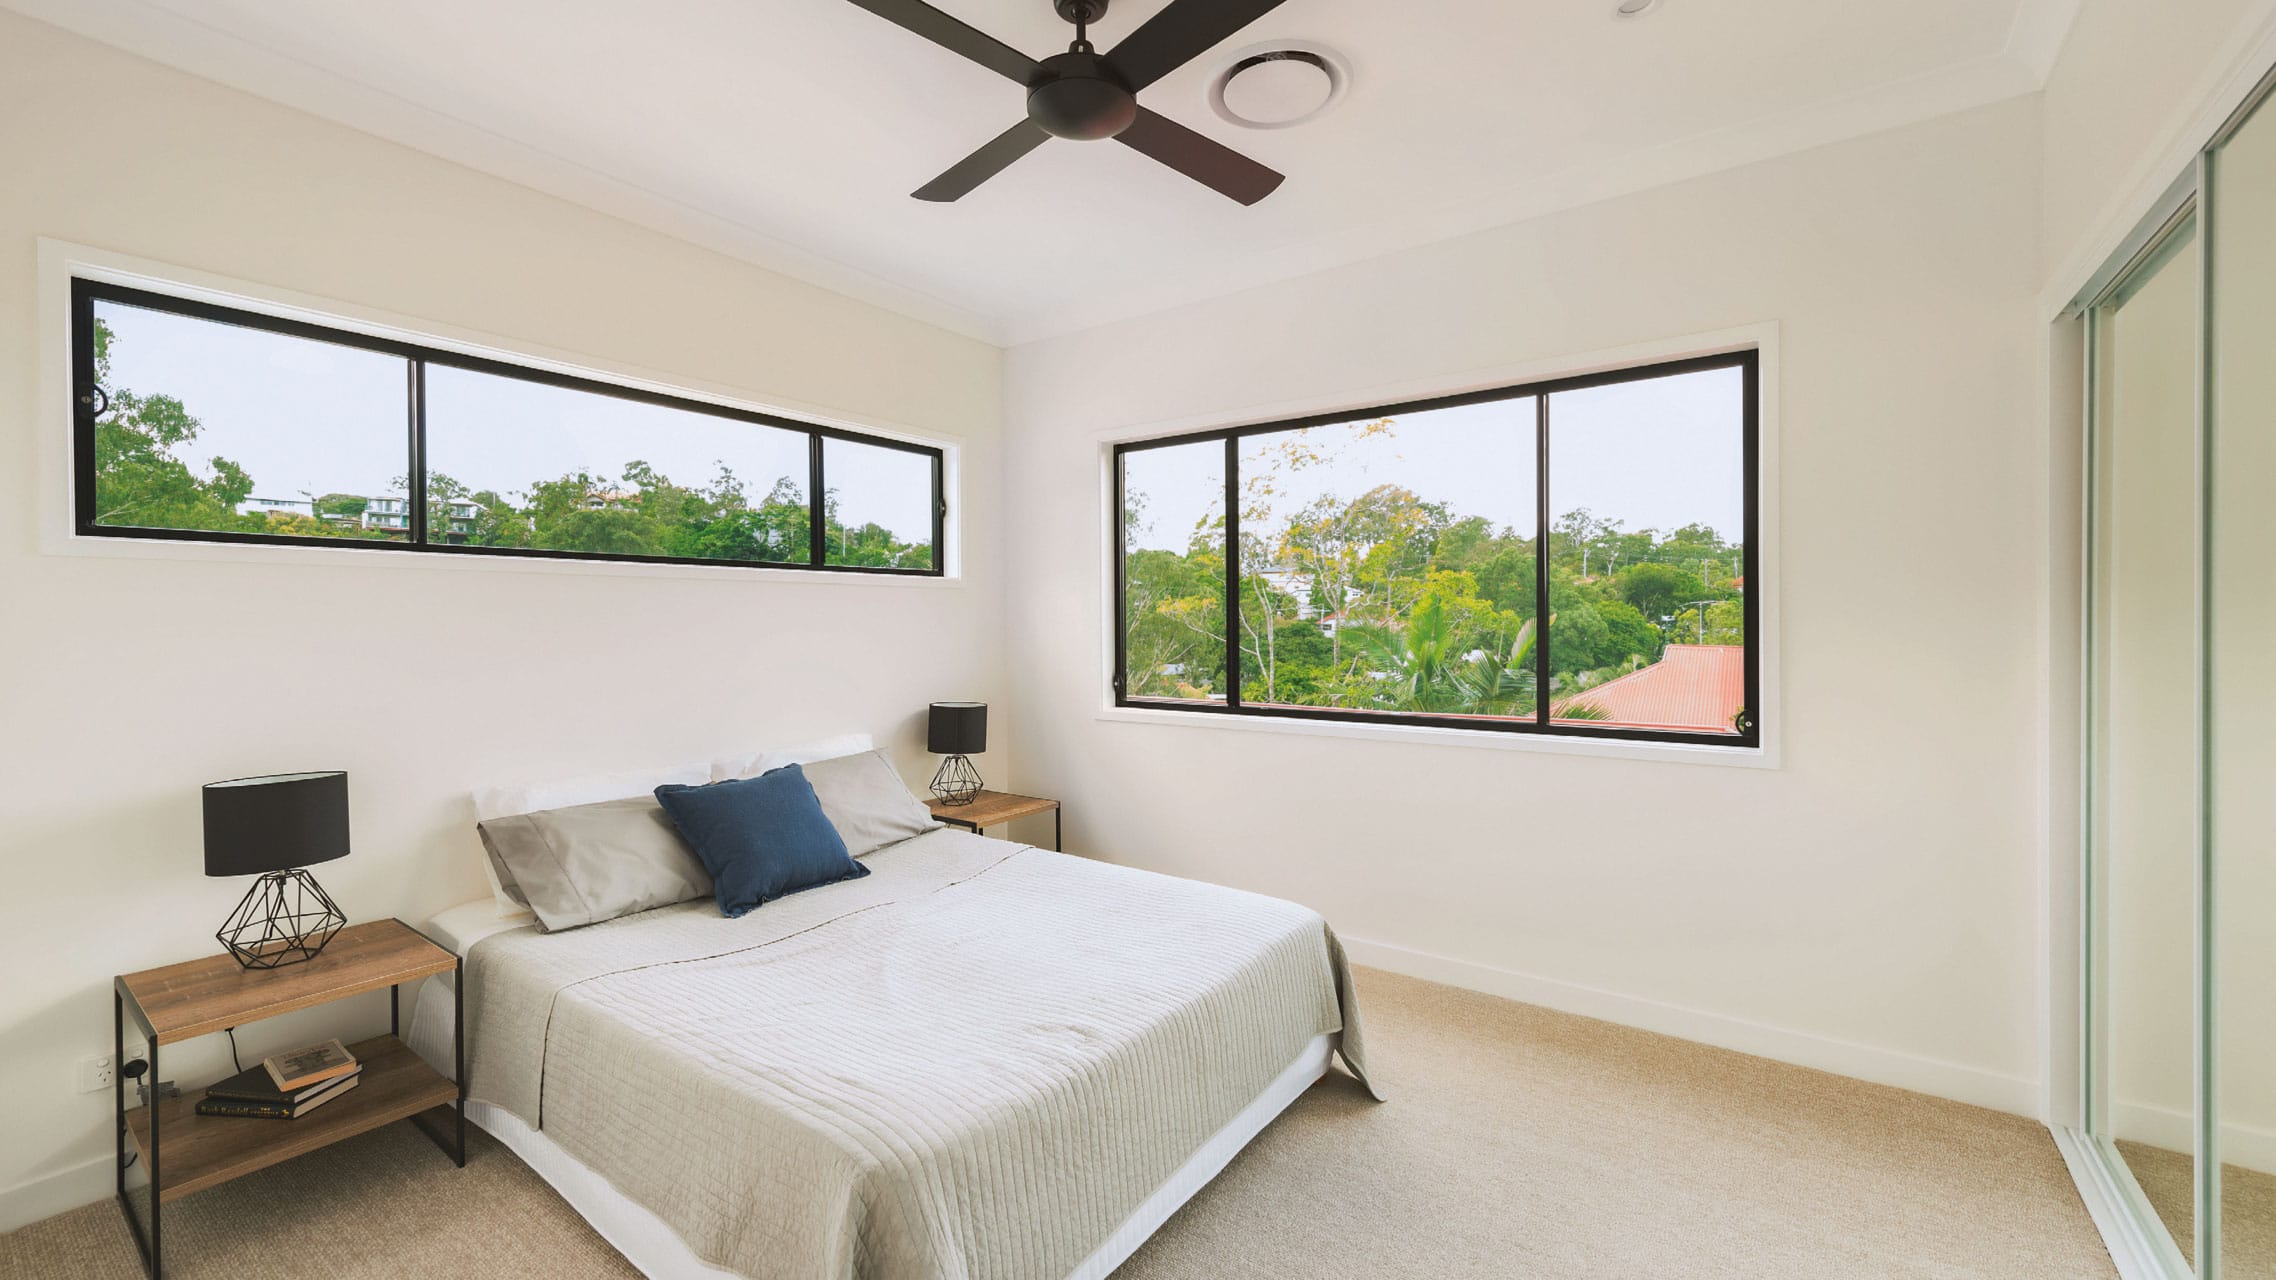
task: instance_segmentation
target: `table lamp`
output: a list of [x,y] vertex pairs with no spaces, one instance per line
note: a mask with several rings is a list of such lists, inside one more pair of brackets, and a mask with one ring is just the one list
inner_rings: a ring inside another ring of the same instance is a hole
[[269,969],[314,959],[346,921],[341,911],[303,867],[343,857],[349,852],[349,821],[346,773],[323,771],[256,776],[207,784],[203,789],[205,873],[210,877],[259,875],[216,936],[245,969]]
[[930,705],[928,725],[928,751],[945,756],[929,787],[944,805],[970,805],[983,788],[983,781],[968,756],[986,751],[987,704],[974,702],[936,702]]

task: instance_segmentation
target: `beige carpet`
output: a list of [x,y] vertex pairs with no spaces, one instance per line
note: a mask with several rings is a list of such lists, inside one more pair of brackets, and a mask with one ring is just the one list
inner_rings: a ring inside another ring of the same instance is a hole
[[[1373,1105],[1340,1073],[1312,1089],[1117,1273],[1117,1280],[1341,1280],[1346,1277],[1976,1277],[2087,1279],[2115,1274],[2045,1129],[2029,1121],[1368,970],[1361,975],[1374,1064],[1392,1101]],[[176,1203],[167,1214],[169,1274],[184,1280],[394,1280],[410,1276],[575,1279],[635,1273],[498,1143],[479,1137],[463,1173],[402,1124]],[[106,1202],[0,1237],[0,1278],[116,1280],[139,1272],[118,1210]]]

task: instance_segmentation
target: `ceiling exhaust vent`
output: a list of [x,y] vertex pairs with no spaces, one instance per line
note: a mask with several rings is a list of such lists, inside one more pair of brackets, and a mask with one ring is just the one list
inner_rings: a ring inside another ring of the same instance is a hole
[[1225,121],[1247,128],[1282,129],[1305,123],[1322,114],[1342,97],[1349,83],[1349,66],[1340,55],[1322,46],[1303,42],[1279,41],[1241,50],[1211,82],[1208,94],[1211,107]]

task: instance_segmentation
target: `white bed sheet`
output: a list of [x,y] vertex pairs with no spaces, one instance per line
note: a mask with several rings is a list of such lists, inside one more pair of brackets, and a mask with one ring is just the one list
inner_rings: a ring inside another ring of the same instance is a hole
[[[617,1190],[609,1181],[503,1108],[474,1101],[467,1104],[467,1120],[494,1136],[539,1174],[649,1280],[741,1280],[736,1273],[705,1263],[656,1215]],[[1316,1036],[1274,1081],[1165,1180],[1067,1279],[1101,1280],[1127,1259],[1267,1125],[1328,1071],[1336,1036]],[[408,1045],[448,1078],[454,1071],[451,974],[429,978],[418,990],[405,1038]],[[439,914],[424,930],[430,938],[462,955],[477,942],[498,932],[527,926],[528,919],[497,920],[494,901],[486,897]]]

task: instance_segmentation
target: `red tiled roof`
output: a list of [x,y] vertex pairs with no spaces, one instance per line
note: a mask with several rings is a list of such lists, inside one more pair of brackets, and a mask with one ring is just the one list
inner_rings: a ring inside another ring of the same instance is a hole
[[1732,732],[1734,718],[1745,705],[1745,669],[1743,645],[1670,645],[1657,663],[1559,701],[1552,708],[1552,719],[1560,717],[1566,706],[1583,703],[1602,709],[1608,717],[1603,724],[1700,732]]

